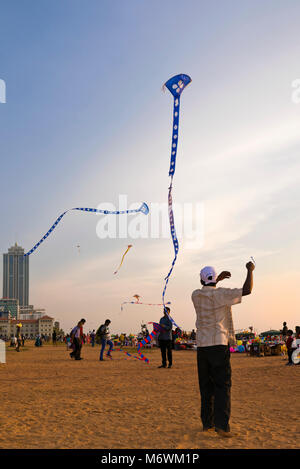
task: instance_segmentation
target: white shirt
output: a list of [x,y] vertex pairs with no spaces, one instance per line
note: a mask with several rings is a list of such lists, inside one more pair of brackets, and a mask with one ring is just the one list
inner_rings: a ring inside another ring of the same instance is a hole
[[79,326],[75,326],[72,331],[71,334],[73,333],[75,338],[80,338],[80,328]]
[[242,288],[231,289],[229,288],[217,288],[210,286],[203,286],[202,289],[195,290],[192,294],[192,299],[195,309],[197,318],[196,323],[197,330],[196,337],[197,347],[203,347],[217,345],[235,345],[235,339],[233,324],[231,306],[240,303],[242,299]]

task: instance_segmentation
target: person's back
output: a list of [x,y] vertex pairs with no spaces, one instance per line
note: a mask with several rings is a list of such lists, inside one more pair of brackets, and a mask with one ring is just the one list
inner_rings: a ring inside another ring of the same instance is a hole
[[241,302],[242,294],[242,288],[237,288],[233,289],[227,288],[217,288],[210,286],[203,286],[202,289],[195,290],[192,294],[192,299],[195,309],[197,318],[196,323],[197,331],[196,335],[198,348],[204,346],[220,345],[235,344],[234,332],[232,319],[231,306]]
[[172,323],[170,319],[169,319],[167,315],[165,315],[160,319],[160,323],[159,324],[164,327],[164,330],[160,330],[159,335],[159,340],[168,340],[166,341],[172,340]]

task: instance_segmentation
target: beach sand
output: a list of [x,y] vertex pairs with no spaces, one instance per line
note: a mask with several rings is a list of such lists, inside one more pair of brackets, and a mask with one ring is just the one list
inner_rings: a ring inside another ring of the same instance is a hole
[[232,406],[231,429],[237,435],[231,439],[223,439],[214,433],[203,433],[200,418],[200,398],[197,379],[195,351],[174,351],[174,367],[170,369],[157,369],[160,362],[160,351],[156,349],[144,352],[150,360],[149,365],[133,359],[126,359],[123,352],[113,352],[113,360],[99,361],[99,347],[83,346],[83,361],[72,361],[63,345],[35,348],[32,343],[25,345],[26,349],[18,353],[14,350],[7,351],[7,364],[0,364],[1,387],[0,392],[0,448],[88,448],[111,449],[123,448],[166,449],[196,449],[247,448],[251,449],[272,448],[300,448],[299,420],[300,366],[286,367],[284,358],[275,356],[258,358],[232,354]]

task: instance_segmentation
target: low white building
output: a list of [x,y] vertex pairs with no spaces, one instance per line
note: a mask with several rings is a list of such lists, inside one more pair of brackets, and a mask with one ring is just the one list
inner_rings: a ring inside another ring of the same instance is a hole
[[51,336],[53,331],[54,319],[46,315],[36,319],[21,319],[17,320],[8,318],[0,318],[0,338],[9,338],[17,333],[16,332],[17,324],[22,323],[21,334],[28,337],[32,336],[36,336],[37,334]]

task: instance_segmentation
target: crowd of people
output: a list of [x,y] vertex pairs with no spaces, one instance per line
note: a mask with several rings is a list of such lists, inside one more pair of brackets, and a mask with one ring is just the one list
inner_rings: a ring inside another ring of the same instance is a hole
[[[295,331],[288,329],[286,321],[277,335],[257,335],[251,327],[251,332],[245,331],[236,335],[236,342],[230,346],[230,353],[238,352],[241,353],[245,352],[248,355],[263,356],[263,351],[273,347],[280,346],[281,355],[287,356],[287,365],[290,366],[294,365],[292,358],[293,353],[298,347],[300,343],[300,327],[296,326]],[[81,346],[85,344],[95,348],[96,344],[101,346],[100,360],[104,361],[104,348],[108,343],[109,349],[106,356],[111,359],[111,352],[114,347],[131,347],[136,348],[139,342],[149,335],[149,330],[145,324],[141,324],[141,331],[135,335],[123,332],[119,334],[110,334],[109,329],[110,320],[106,320],[104,324],[99,327],[97,331],[93,330],[85,334],[82,329],[80,338]],[[165,324],[170,328],[168,333],[158,334],[157,338],[153,342],[146,345],[146,347],[159,347],[162,351],[162,368],[166,366],[167,362],[172,365],[172,360],[170,350],[182,350],[188,348],[196,349],[196,332],[194,329],[190,332],[183,331],[179,328],[173,329],[170,324]],[[9,338],[1,336],[0,339],[6,341],[10,341],[10,346],[15,348],[17,352],[24,346],[26,341],[34,339],[36,347],[40,347],[44,344],[50,344],[57,345],[62,343],[66,344],[67,350],[75,348],[76,341],[71,338],[72,334],[62,334],[54,330],[52,336],[43,334],[29,335],[23,335],[18,327],[16,333]],[[166,321],[167,315],[161,319],[161,325]],[[72,354],[72,358],[78,354],[78,345],[76,353]],[[167,313],[171,312],[168,307]],[[167,359],[167,353],[170,359]]]
[[[161,356],[161,365],[157,368],[164,369],[173,367],[173,351],[178,340],[183,340],[193,342],[197,351],[197,362],[199,386],[201,399],[201,408],[200,413],[204,431],[215,431],[222,437],[232,437],[229,422],[230,418],[231,396],[231,372],[230,353],[236,345],[243,347],[246,352],[249,344],[262,343],[281,341],[286,346],[289,366],[293,364],[292,355],[296,347],[300,347],[300,328],[297,326],[295,333],[287,327],[286,321],[279,336],[263,337],[255,336],[249,340],[249,337],[242,337],[237,344],[233,324],[231,307],[241,302],[243,297],[251,294],[253,286],[253,272],[255,265],[249,261],[246,265],[247,275],[242,288],[216,288],[218,282],[231,277],[230,272],[224,271],[217,275],[213,267],[208,266],[202,269],[200,273],[201,289],[195,290],[192,294],[192,300],[196,314],[196,329],[189,334],[184,333],[178,328],[173,331],[173,322],[169,308],[165,307],[164,312],[157,327],[158,332],[156,345],[160,346]],[[142,325],[141,332],[135,336],[131,334],[128,336],[124,333],[112,336],[110,332],[111,319],[106,319],[97,330],[90,331],[87,335],[83,330],[86,321],[83,317],[68,335],[62,338],[70,352],[70,358],[76,360],[82,360],[81,353],[83,344],[87,344],[94,348],[96,343],[100,345],[99,361],[112,360],[112,352],[114,345],[127,346],[136,346],[141,341],[150,345],[149,340],[144,340],[149,334],[146,325]],[[53,345],[57,344],[58,337],[54,332],[52,336]],[[20,330],[16,346],[20,347]]]

